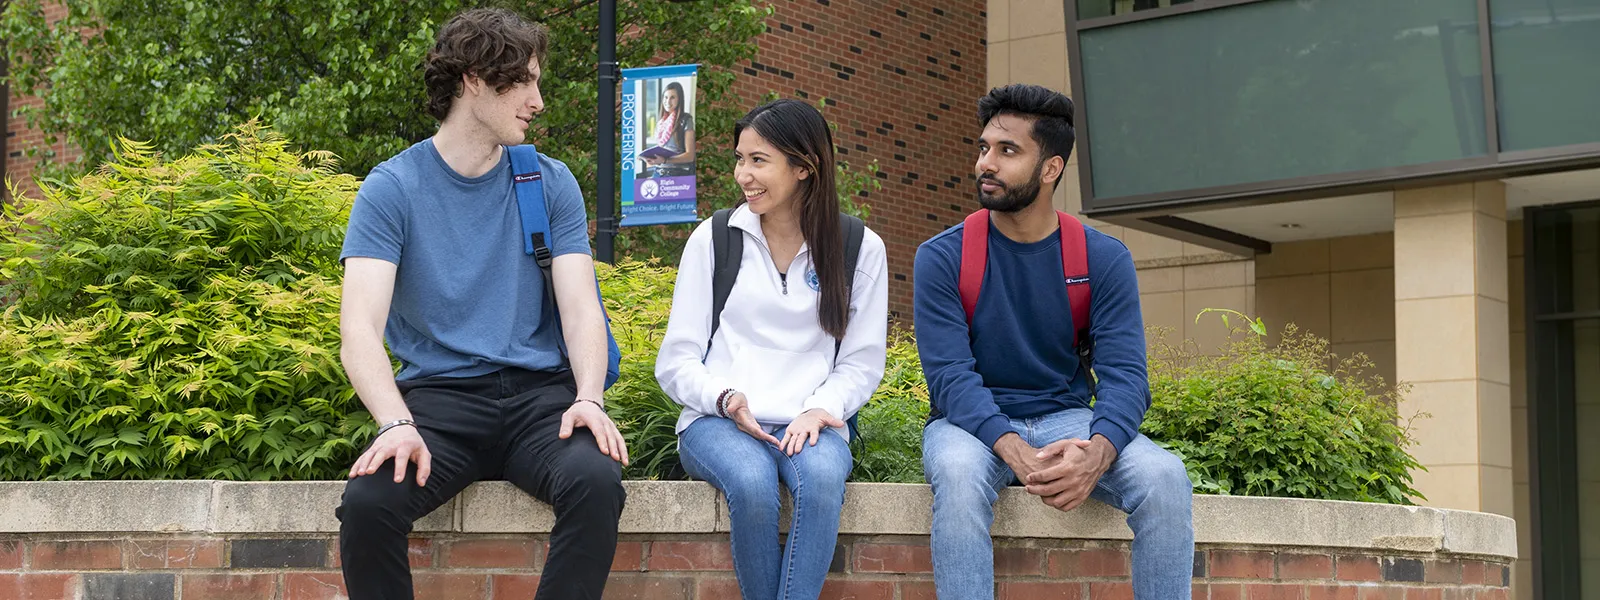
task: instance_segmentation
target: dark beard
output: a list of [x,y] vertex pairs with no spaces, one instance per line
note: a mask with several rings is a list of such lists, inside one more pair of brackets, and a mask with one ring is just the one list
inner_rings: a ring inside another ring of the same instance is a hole
[[[979,177],[977,199],[982,207],[994,212],[1013,213],[1028,208],[1037,198],[1041,189],[1041,179],[1043,159],[1036,164],[1036,168],[1026,184],[1019,187],[1014,188],[1000,180],[987,175]],[[993,196],[986,194],[982,191],[982,184],[987,181],[1001,186],[1001,195]]]

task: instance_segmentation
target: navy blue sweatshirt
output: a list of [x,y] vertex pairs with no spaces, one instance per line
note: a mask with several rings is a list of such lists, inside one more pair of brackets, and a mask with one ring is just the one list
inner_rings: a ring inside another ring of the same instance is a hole
[[[1014,431],[1008,419],[1034,417],[1067,409],[1090,407],[1089,383],[1071,346],[1073,325],[1064,278],[1058,230],[1039,242],[1023,244],[1008,239],[990,223],[988,267],[970,329],[967,323],[958,290],[963,225],[958,225],[922,243],[915,257],[914,320],[919,354],[929,387],[933,418],[944,417],[991,447],[1005,433]],[[1120,452],[1137,433],[1150,402],[1145,341],[1135,269],[1128,249],[1118,240],[1085,225],[1092,294],[1090,319],[1098,384],[1090,435],[1103,434]]]

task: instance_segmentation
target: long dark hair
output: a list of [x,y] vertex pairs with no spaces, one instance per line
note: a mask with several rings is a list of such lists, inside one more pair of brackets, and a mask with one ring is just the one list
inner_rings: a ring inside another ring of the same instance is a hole
[[801,233],[810,250],[820,289],[819,321],[824,331],[836,338],[843,338],[849,319],[849,286],[845,270],[843,240],[835,178],[834,144],[828,124],[818,110],[806,103],[791,99],[781,99],[756,107],[734,124],[735,143],[746,128],[751,128],[784,155],[791,165],[803,166],[811,175],[798,183]]
[[665,117],[668,113],[667,105],[665,99],[665,95],[667,91],[676,91],[679,101],[677,112],[681,113],[684,112],[684,107],[686,100],[684,96],[684,90],[682,86],[679,82],[670,82],[661,93],[661,103],[660,116]]

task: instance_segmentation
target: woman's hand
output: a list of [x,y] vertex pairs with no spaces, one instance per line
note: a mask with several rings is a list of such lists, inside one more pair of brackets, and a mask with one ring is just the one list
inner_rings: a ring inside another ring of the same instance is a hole
[[779,448],[791,457],[800,452],[806,445],[815,446],[823,426],[834,427],[844,427],[845,423],[830,414],[825,410],[819,408],[806,411],[794,419],[787,428],[785,436],[779,443]]
[[724,409],[730,419],[734,421],[739,429],[754,438],[778,446],[779,440],[762,429],[753,416],[749,408],[748,400],[742,392],[734,392],[725,405]]

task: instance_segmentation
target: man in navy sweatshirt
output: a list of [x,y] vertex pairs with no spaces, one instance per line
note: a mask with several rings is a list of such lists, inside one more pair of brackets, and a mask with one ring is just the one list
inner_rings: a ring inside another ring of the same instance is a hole
[[977,143],[978,202],[990,211],[987,267],[970,325],[958,289],[964,224],[948,229],[920,245],[915,261],[914,319],[918,346],[931,397],[932,416],[924,431],[924,470],[934,494],[931,545],[937,591],[940,598],[993,598],[994,591],[991,529],[998,490],[1017,482],[1050,506],[1067,512],[1090,497],[1125,511],[1135,537],[1132,546],[1133,586],[1136,600],[1189,599],[1193,564],[1192,489],[1182,462],[1137,431],[1150,402],[1144,336],[1135,269],[1128,249],[1116,239],[1084,226],[1092,298],[1089,317],[1096,391],[1073,348],[1074,329],[1064,276],[1059,219],[1049,200],[1063,173],[1074,142],[1073,104],[1066,96],[1042,87],[1017,84],[995,89],[977,102],[982,134]]

